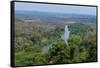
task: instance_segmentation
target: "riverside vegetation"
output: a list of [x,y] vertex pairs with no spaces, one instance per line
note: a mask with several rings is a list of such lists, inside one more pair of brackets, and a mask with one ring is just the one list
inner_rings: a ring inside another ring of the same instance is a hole
[[[54,64],[62,64],[67,63],[65,64],[73,63],[90,62],[96,62],[97,60],[97,54],[96,31],[96,23],[86,23],[82,22],[68,23],[55,23],[39,22],[34,22],[30,20],[26,20],[15,18],[15,66],[19,66],[36,65]],[[70,33],[69,37],[67,41],[67,45],[65,42],[61,37],[64,33],[65,25],[68,25],[68,30],[69,28]]]

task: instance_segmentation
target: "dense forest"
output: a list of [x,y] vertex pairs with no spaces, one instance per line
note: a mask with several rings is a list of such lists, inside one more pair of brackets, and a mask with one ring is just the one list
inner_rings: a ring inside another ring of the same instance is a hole
[[[70,23],[56,23],[38,22],[33,22],[30,20],[24,20],[16,18],[15,19],[15,66],[21,66],[34,65],[51,64],[66,64],[73,63],[90,62],[96,62],[97,60],[97,49],[96,28],[96,23],[86,23],[82,22]],[[64,29],[66,24],[68,25],[68,30],[69,28],[70,33],[69,37],[67,41],[68,42],[67,45],[61,37],[64,33]]]

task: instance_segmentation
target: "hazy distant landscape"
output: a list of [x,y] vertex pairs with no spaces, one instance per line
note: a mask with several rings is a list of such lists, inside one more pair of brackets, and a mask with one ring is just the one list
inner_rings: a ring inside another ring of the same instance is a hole
[[96,62],[97,60],[97,55],[96,30],[96,15],[81,14],[69,13],[58,13],[52,12],[34,11],[16,10],[15,15],[15,66],[19,66],[36,65],[53,64],[62,64],[67,63],[65,64],[73,63],[90,62]]

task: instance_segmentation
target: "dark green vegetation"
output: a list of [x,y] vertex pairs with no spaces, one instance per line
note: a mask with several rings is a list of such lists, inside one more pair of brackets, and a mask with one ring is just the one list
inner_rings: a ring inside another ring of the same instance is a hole
[[[94,23],[74,23],[68,24],[68,27],[70,31],[70,35],[68,40],[68,44],[65,44],[64,40],[61,39],[62,34],[64,34],[64,24],[46,23],[33,22],[18,20],[20,19],[16,19],[15,22],[15,55],[15,66],[21,66],[34,65],[49,64],[53,64],[70,63],[88,62],[93,62],[97,61],[97,52],[96,33],[96,24]],[[43,47],[45,46],[49,46],[49,44],[52,44],[49,49],[45,52],[43,51]]]

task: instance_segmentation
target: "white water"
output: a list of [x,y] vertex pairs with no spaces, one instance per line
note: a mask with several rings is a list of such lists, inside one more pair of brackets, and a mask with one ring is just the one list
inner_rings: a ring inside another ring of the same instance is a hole
[[65,25],[65,31],[63,36],[62,34],[62,38],[65,42],[67,45],[67,41],[69,37],[70,31],[68,29],[68,25]]

